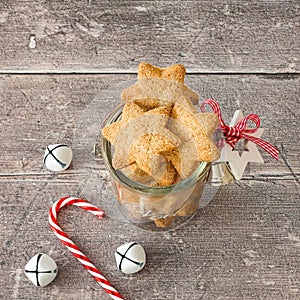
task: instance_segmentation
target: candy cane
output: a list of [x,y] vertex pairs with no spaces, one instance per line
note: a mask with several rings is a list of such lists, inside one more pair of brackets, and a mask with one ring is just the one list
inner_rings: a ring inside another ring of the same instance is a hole
[[49,222],[51,228],[59,239],[81,263],[85,269],[89,270],[88,271],[105,291],[110,295],[110,297],[116,300],[124,300],[124,298],[114,289],[110,283],[100,272],[92,263],[81,251],[74,243],[73,241],[69,239],[68,235],[62,231],[58,224],[57,219],[57,213],[62,207],[70,205],[74,205],[92,213],[100,219],[102,219],[104,215],[104,211],[89,203],[88,201],[76,198],[70,197],[64,197],[54,203],[50,209],[49,216]]

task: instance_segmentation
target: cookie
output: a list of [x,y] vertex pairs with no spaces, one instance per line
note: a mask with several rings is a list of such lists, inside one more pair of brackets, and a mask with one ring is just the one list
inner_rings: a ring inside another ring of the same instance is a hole
[[137,104],[133,102],[125,104],[122,112],[122,116],[121,120],[124,122],[130,121],[129,120],[134,118],[143,114],[146,110],[142,108],[142,107]]
[[[115,139],[115,151],[112,163],[114,168],[119,169],[127,166],[132,163],[132,154],[133,152],[129,153],[130,149],[134,145],[145,135],[150,134],[151,138],[145,138],[144,143],[138,144],[138,149],[145,153],[145,151],[150,151],[151,155],[149,155],[154,157],[162,152],[162,149],[156,145],[160,145],[163,149],[163,151],[179,146],[181,140],[165,127],[169,116],[163,113],[166,113],[163,108],[157,108],[162,114],[148,112],[140,116],[133,119],[122,126]],[[148,171],[152,171],[148,167],[144,169],[139,165],[140,168],[151,175]],[[153,160],[147,157],[145,161],[151,161]],[[140,156],[136,151],[135,155]],[[145,159],[141,158],[141,162]]]
[[144,185],[155,187],[168,186],[175,184],[178,180],[179,177],[177,172],[171,162],[161,163],[161,164],[152,176],[145,172],[140,168],[136,162],[122,169],[123,173],[132,180],[140,183]]
[[184,203],[186,204],[176,212],[176,216],[180,216],[182,217],[194,214],[197,210],[199,206],[198,203],[198,201],[194,199],[192,199],[190,200],[186,202],[188,203]]
[[199,164],[197,152],[195,144],[193,140],[191,140],[185,143],[184,143],[177,148],[171,151],[166,154],[166,158],[170,161],[178,173],[181,179],[184,179],[188,177],[195,171]]
[[165,136],[159,133],[150,133],[142,136],[135,142],[132,145],[129,152],[130,161],[135,161],[140,169],[150,175],[154,175],[155,171],[159,169],[161,165],[164,161],[164,157],[160,154],[172,151],[174,149],[178,146]]
[[191,140],[192,138],[191,132],[187,130],[187,128],[182,124],[176,121],[175,119],[171,118],[170,118],[168,122],[168,124],[167,128],[177,136],[179,137],[183,144]]
[[130,178],[132,180],[136,182],[138,182],[144,185],[151,186],[153,186],[155,183],[154,179],[148,174],[141,169],[140,169],[138,165],[135,162],[130,165],[122,169],[123,174]]
[[198,113],[198,112],[193,103],[189,98],[185,97],[180,97],[177,101],[177,103],[181,105],[187,112],[194,114]]
[[130,102],[132,103],[126,103],[123,109],[122,116],[121,120],[113,123],[107,126],[106,126],[102,129],[102,133],[103,137],[113,144],[115,143],[115,139],[121,128],[125,123],[135,118],[144,114],[148,115],[157,114],[163,115],[167,118],[164,119],[164,126],[168,121],[167,115],[168,116],[170,112],[170,107],[162,106],[164,107],[159,107],[146,111],[134,102]]
[[[192,139],[192,135],[191,134],[186,128],[183,124],[180,123],[173,119],[170,119],[169,122],[168,128],[184,142],[186,142]],[[176,102],[182,107],[184,107],[185,111],[186,111],[192,114],[197,114],[198,112],[193,104],[188,98],[182,97]]]
[[[199,195],[201,195],[202,194],[205,187],[206,180],[204,179],[203,181],[199,181],[191,188],[193,189],[189,191],[189,194],[185,201],[180,208],[176,211],[176,216],[180,216],[182,217],[194,214],[199,207],[199,201],[200,203]],[[206,174],[207,177],[210,174]]]
[[217,115],[212,113],[197,113],[195,116],[195,117],[199,122],[201,124],[202,128],[206,133],[209,137],[210,136],[213,134],[217,127],[219,122]]
[[115,139],[122,126],[126,123],[125,122],[119,121],[120,122],[115,122],[109,125],[110,126],[105,126],[102,130],[102,134],[104,138],[110,142],[112,144],[116,143],[115,142]]
[[168,121],[171,108],[170,106],[160,106],[156,108],[154,108],[146,112],[145,115],[154,115],[156,114],[163,115],[167,118],[164,119],[166,120],[165,124],[166,126],[167,121]]
[[166,217],[154,220],[155,225],[158,227],[164,228],[170,226],[173,222],[175,218],[174,216],[168,216]]
[[123,109],[121,121],[115,122],[110,125],[105,127],[102,129],[102,133],[103,137],[107,139],[110,143],[114,144],[116,135],[120,130],[122,126],[123,125],[130,120],[145,113],[145,110],[136,104],[132,102],[131,103],[127,103],[125,104]]
[[[135,99],[133,103],[137,104],[139,106],[144,110],[147,111],[156,108],[160,106],[160,101],[157,99],[151,98],[148,98],[144,99]],[[130,101],[129,103],[131,103]]]
[[203,118],[201,114],[202,113],[194,114],[186,110],[184,106],[180,102],[176,102],[171,112],[170,116],[177,122],[184,126],[191,137],[195,143],[198,159],[199,161],[210,162],[218,159],[220,154],[216,146],[212,140],[210,133],[214,131],[218,124],[218,116],[213,113],[206,113],[205,118],[205,124],[201,121]]
[[199,98],[198,94],[189,88],[184,84],[174,81],[167,79],[161,78],[151,78],[147,79],[140,79],[134,84],[123,90],[121,94],[121,99],[126,103],[138,100],[145,99],[155,99],[159,101],[161,105],[171,104],[172,105],[179,99],[183,96],[187,98],[192,101],[192,103],[196,104],[199,102]]
[[181,64],[172,65],[172,66],[165,68],[161,68],[157,67],[145,62],[141,62],[138,67],[138,79],[153,78],[163,78],[173,80],[182,83],[184,82],[186,71],[185,67]]
[[141,169],[139,167],[137,164],[138,163],[134,163],[129,166],[129,167],[132,172],[138,176],[144,178],[149,176],[149,174],[145,172]]
[[162,169],[157,171],[153,176],[153,178],[157,180],[155,186],[161,187],[164,186],[169,186],[175,184],[178,180],[178,174],[175,168],[171,162],[169,161],[164,164]]

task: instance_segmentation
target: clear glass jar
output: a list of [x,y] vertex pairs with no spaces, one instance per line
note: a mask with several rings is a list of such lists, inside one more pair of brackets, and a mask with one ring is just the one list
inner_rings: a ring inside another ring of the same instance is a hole
[[[195,172],[187,178],[171,186],[159,187],[151,187],[143,185],[130,179],[119,170],[114,169],[112,165],[113,147],[101,134],[101,150],[104,163],[108,170],[112,180],[112,185],[115,197],[117,200],[120,211],[128,220],[145,229],[158,230],[177,227],[192,217],[199,207],[199,201],[210,173],[211,163],[201,162]],[[120,120],[124,103],[114,109],[103,126],[109,125],[116,121]]]

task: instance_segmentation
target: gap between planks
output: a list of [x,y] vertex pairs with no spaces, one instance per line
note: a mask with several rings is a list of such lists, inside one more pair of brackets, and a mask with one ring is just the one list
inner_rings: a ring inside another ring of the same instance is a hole
[[[97,69],[93,70],[88,69],[84,70],[29,70],[23,71],[25,70],[0,70],[0,75],[110,75],[114,74],[131,75],[137,74],[136,68],[131,70],[125,69],[115,70],[107,69],[101,70]],[[192,70],[187,69],[187,75],[199,75],[231,76],[253,75],[262,76],[268,76],[270,75],[284,77],[298,77],[300,74],[298,71],[292,72],[286,72],[266,71],[262,72],[258,71],[246,71],[242,72],[230,71],[216,71],[206,70],[202,71]]]
[[[62,181],[71,182],[78,176],[88,175],[88,172],[84,172],[78,171],[80,172],[67,172],[57,175],[45,173],[22,173],[10,174],[0,173],[0,182],[4,182],[3,183],[20,181],[24,182],[31,181],[36,181],[34,182],[49,180],[49,177],[56,182],[64,182]],[[241,181],[271,181],[269,180],[276,181],[294,181],[296,177],[289,173],[284,174],[264,174],[254,175],[248,174],[250,175],[245,175]],[[107,171],[104,168],[99,170],[100,175],[105,176]],[[296,173],[297,178],[300,174]]]

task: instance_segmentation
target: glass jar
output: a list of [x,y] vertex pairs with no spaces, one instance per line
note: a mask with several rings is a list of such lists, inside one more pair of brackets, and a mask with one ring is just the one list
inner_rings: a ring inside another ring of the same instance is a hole
[[[192,217],[199,207],[199,201],[210,173],[211,163],[201,162],[196,170],[187,178],[173,185],[161,187],[150,187],[134,181],[127,177],[122,171],[114,169],[112,165],[113,147],[101,134],[101,150],[104,163],[109,172],[111,178],[114,195],[117,200],[120,212],[129,220],[138,226],[146,229],[155,230],[167,229],[177,227]],[[103,126],[106,126],[120,120],[124,103],[114,109]]]

